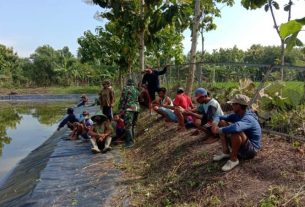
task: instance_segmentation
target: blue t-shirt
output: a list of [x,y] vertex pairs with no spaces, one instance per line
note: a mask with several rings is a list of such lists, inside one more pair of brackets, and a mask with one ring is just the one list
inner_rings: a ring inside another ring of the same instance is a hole
[[225,127],[220,128],[220,133],[229,133],[244,132],[250,141],[256,149],[256,150],[260,149],[261,145],[262,131],[258,121],[258,118],[255,113],[251,110],[247,110],[245,114],[242,117],[235,113],[229,114],[230,115],[219,116],[215,118],[213,122],[217,123],[221,120],[222,120],[233,123],[233,124],[230,125]]

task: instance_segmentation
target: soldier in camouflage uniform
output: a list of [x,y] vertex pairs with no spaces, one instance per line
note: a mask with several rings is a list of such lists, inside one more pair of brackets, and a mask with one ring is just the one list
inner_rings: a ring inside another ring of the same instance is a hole
[[139,104],[138,100],[139,92],[134,83],[130,78],[127,82],[127,83],[122,92],[121,98],[120,99],[119,106],[120,112],[124,119],[125,123],[126,136],[125,139],[125,147],[129,148],[133,146],[134,144],[134,127],[136,123],[138,114],[139,112]]

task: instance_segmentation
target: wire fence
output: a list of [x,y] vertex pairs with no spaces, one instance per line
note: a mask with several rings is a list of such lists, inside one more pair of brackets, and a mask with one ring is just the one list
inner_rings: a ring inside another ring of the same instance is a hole
[[[284,77],[281,82],[281,70],[282,66],[277,65],[234,63],[207,63],[197,62],[196,67],[193,88],[199,87],[203,87],[210,91],[213,97],[217,99],[225,109],[230,109],[225,103],[237,93],[243,93],[253,98],[253,106],[258,112],[261,123],[265,130],[271,130],[291,136],[298,137],[305,140],[305,95],[304,91],[305,83],[305,67],[291,66],[283,66]],[[161,86],[166,87],[170,92],[173,99],[176,88],[181,87],[186,87],[190,64],[183,64],[181,65],[170,65],[168,70],[165,75],[160,76],[160,80]],[[142,77],[141,73],[128,74],[124,79],[132,78],[137,83],[141,83]]]

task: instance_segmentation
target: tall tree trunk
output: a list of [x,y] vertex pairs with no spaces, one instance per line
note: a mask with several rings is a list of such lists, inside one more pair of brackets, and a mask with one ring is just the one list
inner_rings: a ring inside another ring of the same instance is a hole
[[197,39],[197,35],[200,19],[201,15],[200,8],[200,0],[195,0],[195,6],[193,22],[192,31],[192,42],[190,54],[190,63],[189,72],[187,80],[186,93],[189,94],[191,93],[193,85],[195,72],[196,66],[195,64],[196,60],[196,55]]
[[132,61],[130,57],[128,59],[128,73],[131,74],[132,72]]
[[[140,44],[139,47],[140,63],[140,67],[141,71],[144,71],[145,67],[144,52],[145,48],[144,35],[145,30],[142,27],[139,35]],[[141,0],[141,16],[143,22],[144,20],[144,4],[145,4],[144,0]]]
[[284,77],[284,67],[283,67],[285,64],[284,60],[285,58],[285,47],[284,40],[281,38],[278,24],[277,24],[274,13],[272,5],[272,0],[269,0],[268,3],[269,7],[272,17],[274,24],[274,28],[275,28],[278,35],[281,41],[281,67],[282,65],[281,70],[281,81],[283,81]]
[[204,41],[205,41],[204,37],[203,33],[204,35],[204,27],[202,27],[201,30],[201,39],[202,43],[201,47],[202,45],[201,51],[202,49],[201,60],[200,68],[199,77],[199,82],[201,85],[202,81],[202,74],[204,63]]

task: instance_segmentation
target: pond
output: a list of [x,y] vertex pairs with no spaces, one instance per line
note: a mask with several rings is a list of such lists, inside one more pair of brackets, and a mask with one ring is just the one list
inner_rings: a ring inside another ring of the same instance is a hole
[[54,133],[60,120],[66,114],[66,108],[75,104],[75,102],[62,102],[40,102],[36,103],[24,102],[0,102],[0,184],[19,161],[25,157],[33,150],[39,146]]

